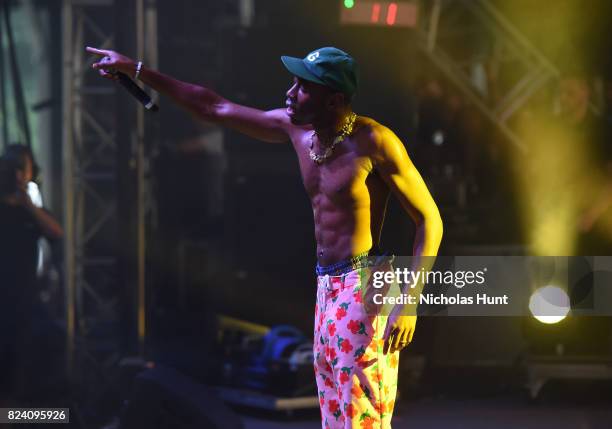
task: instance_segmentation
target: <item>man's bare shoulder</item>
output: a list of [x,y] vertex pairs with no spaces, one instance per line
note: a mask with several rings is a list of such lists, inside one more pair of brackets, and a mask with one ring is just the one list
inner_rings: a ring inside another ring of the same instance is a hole
[[291,119],[287,113],[285,108],[277,108],[266,112],[266,116],[281,126],[289,136],[292,142],[295,143],[300,141],[304,134],[304,133],[312,131],[312,127],[310,124],[302,125],[294,124]]
[[292,122],[291,123],[291,119],[287,113],[287,109],[280,107],[278,109],[268,110],[265,115],[270,119],[271,119],[282,125],[287,130],[294,130],[292,129],[300,130],[304,130],[309,128],[308,126],[297,125]]
[[397,139],[397,138],[391,129],[371,118],[359,115],[357,127],[355,134],[363,148],[373,155],[382,151],[386,145],[392,143],[391,139]]
[[268,120],[272,121],[282,128],[286,131],[289,132],[293,126],[291,122],[289,117],[286,112],[286,109],[280,108],[269,110],[265,112],[265,115]]

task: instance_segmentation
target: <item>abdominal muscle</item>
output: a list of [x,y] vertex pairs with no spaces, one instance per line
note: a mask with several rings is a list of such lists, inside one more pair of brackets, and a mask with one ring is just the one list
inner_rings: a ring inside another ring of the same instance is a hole
[[323,194],[316,195],[312,198],[317,248],[317,258],[320,266],[327,266],[350,258],[368,251],[373,247],[379,247],[380,238],[389,191],[378,177],[368,178],[362,189],[349,198],[336,195],[333,200]]

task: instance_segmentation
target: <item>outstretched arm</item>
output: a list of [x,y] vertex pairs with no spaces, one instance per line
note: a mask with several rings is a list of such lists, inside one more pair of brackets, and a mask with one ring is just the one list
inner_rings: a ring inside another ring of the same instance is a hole
[[[284,109],[279,109],[264,111],[240,105],[227,100],[208,88],[201,86],[184,82],[154,70],[143,66],[139,76],[140,80],[158,92],[170,98],[179,106],[199,119],[219,124],[236,130],[259,140],[270,142],[286,142],[289,138],[289,128],[291,124]],[[102,58],[91,66],[104,77],[113,80],[118,79],[112,71],[119,71],[131,77],[135,75],[137,63],[131,59],[114,51],[87,47],[86,51]]]

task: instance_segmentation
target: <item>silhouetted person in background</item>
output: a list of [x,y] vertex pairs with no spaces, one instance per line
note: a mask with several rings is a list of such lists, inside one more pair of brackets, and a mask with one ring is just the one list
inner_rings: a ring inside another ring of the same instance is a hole
[[27,346],[32,340],[29,335],[32,317],[32,309],[36,295],[36,270],[38,259],[38,240],[41,236],[51,240],[62,238],[63,232],[61,226],[48,212],[34,204],[27,192],[27,186],[33,179],[34,161],[28,148],[24,150],[7,152],[0,160],[0,344],[0,401],[14,400],[17,395],[22,396],[28,387],[24,382],[24,369],[34,350]]

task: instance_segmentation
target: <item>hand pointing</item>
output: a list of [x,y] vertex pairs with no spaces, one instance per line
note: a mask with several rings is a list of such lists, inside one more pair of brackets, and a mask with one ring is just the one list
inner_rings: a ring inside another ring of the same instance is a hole
[[86,47],[87,52],[101,57],[99,61],[92,63],[92,68],[98,70],[101,76],[113,80],[117,80],[118,78],[115,73],[117,71],[122,72],[130,76],[134,74],[136,67],[135,62],[129,58],[111,50],[106,50],[90,47]]

